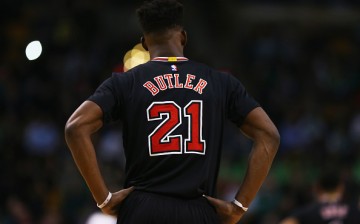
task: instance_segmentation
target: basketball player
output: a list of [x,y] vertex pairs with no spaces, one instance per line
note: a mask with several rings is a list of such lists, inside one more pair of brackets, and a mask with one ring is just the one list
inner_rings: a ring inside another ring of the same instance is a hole
[[321,176],[316,184],[315,193],[316,198],[315,202],[307,206],[298,209],[288,217],[282,220],[281,224],[356,224],[360,222],[360,207],[353,197],[354,201],[344,201],[343,198],[345,187],[344,181],[339,178],[336,171],[328,171]]
[[[235,223],[240,220],[258,191],[267,175],[279,145],[279,133],[268,116],[255,100],[247,93],[243,85],[231,75],[213,69],[184,57],[183,50],[188,39],[182,25],[183,5],[174,0],[153,0],[144,4],[136,11],[143,29],[142,45],[150,52],[151,61],[123,73],[116,73],[102,83],[97,89],[73,114],[68,120],[65,130],[66,140],[77,166],[91,191],[98,206],[104,213],[117,216],[117,223],[173,223],[207,223]],[[221,153],[222,137],[225,119],[234,122],[246,136],[253,140],[253,146],[249,158],[248,168],[242,184],[233,201],[229,202],[214,198]],[[114,193],[110,193],[99,170],[91,136],[106,123],[122,120],[124,145],[126,160],[126,177],[124,189]]]

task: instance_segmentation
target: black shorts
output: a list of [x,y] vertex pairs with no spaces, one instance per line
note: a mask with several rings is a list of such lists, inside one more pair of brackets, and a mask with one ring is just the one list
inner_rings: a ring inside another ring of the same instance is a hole
[[138,191],[134,191],[129,195],[119,207],[117,224],[219,224],[220,222],[215,210],[208,202],[206,198],[202,197],[194,199],[184,199],[172,197],[151,193]]

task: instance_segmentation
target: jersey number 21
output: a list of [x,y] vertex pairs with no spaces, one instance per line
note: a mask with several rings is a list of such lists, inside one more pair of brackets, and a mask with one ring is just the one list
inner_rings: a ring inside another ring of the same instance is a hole
[[[153,102],[147,109],[147,117],[148,121],[163,120],[148,137],[149,155],[153,156],[173,154],[192,153],[205,155],[206,143],[202,138],[202,128],[203,102],[199,100],[192,100],[183,108],[182,108],[172,101]],[[183,141],[183,135],[171,135],[182,123],[183,115],[188,121],[188,137]]]

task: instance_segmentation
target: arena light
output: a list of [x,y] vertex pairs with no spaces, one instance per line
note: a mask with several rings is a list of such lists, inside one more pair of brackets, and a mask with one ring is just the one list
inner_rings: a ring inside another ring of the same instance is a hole
[[141,64],[145,63],[150,60],[150,57],[149,52],[144,49],[141,44],[137,44],[130,50],[126,53],[123,60],[124,66],[124,71],[126,71],[132,68]]
[[42,46],[40,42],[41,41],[35,40],[37,41],[33,41],[28,44],[25,50],[26,58],[27,56],[28,60],[34,60],[38,58],[41,55],[42,51]]
[[137,49],[143,51],[145,51],[145,49],[143,48],[141,43],[139,43],[135,45],[133,49]]

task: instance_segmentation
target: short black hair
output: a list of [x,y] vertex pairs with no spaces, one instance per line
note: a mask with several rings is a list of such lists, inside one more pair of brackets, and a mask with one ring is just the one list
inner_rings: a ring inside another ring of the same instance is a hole
[[177,27],[183,27],[183,5],[179,2],[175,0],[154,0],[150,1],[145,1],[136,11],[139,20],[142,27],[144,33],[161,32],[166,30]]

